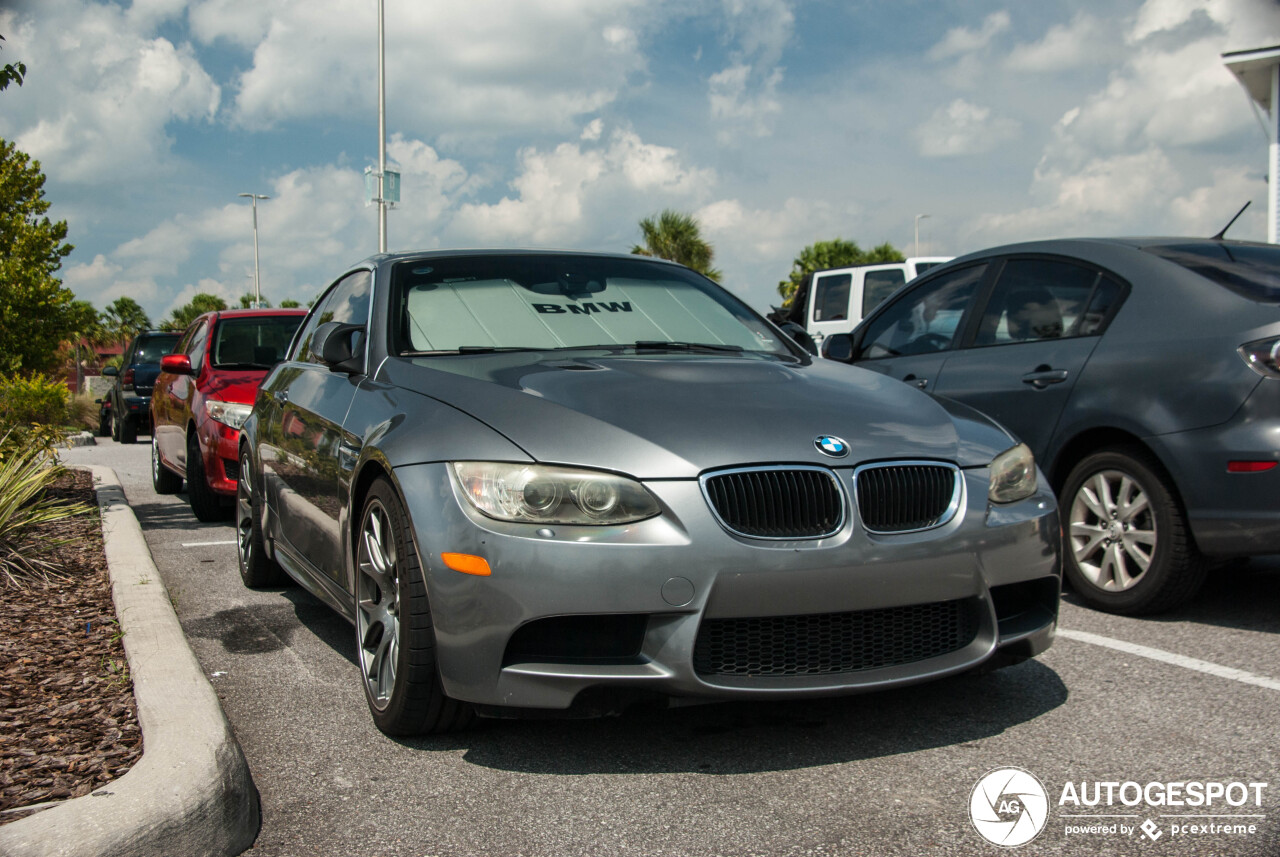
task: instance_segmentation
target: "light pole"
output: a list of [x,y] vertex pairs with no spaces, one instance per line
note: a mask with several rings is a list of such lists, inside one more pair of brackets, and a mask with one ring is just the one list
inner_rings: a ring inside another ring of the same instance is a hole
[[930,217],[930,214],[915,214],[915,249],[913,255],[918,257],[920,253],[920,239],[919,235],[920,221],[921,219]]
[[252,193],[241,193],[237,195],[242,198],[251,198],[252,202],[253,218],[254,256],[255,265],[254,274],[255,308],[261,304],[260,288],[259,257],[258,240],[258,225],[256,211],[258,200],[266,200],[271,198],[267,195],[263,195]]
[[386,136],[385,87],[384,0],[378,0],[378,87],[379,109],[379,169],[377,189],[379,216],[379,253],[387,253],[387,213],[386,188]]

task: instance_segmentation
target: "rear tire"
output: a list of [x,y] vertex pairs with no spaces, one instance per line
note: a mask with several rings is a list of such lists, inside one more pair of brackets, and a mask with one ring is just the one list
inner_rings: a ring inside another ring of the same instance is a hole
[[100,414],[97,434],[101,437],[106,437],[112,434],[112,420],[110,414]]
[[242,581],[247,588],[254,588],[278,586],[288,582],[288,578],[278,564],[267,556],[261,525],[261,500],[259,492],[254,489],[250,455],[246,449],[241,455],[239,480],[237,484],[236,516],[238,565]]
[[1208,565],[1196,547],[1173,485],[1162,466],[1146,452],[1133,446],[1102,450],[1085,457],[1071,469],[1058,500],[1064,524],[1064,571],[1075,592],[1091,606],[1107,612],[1130,615],[1158,613],[1179,606],[1194,596],[1204,581]]
[[111,436],[114,441],[119,442],[121,441],[121,429],[120,420],[113,409],[111,420]]
[[203,462],[203,457],[197,437],[193,432],[188,436],[187,445],[186,476],[187,490],[191,508],[196,518],[202,522],[215,522],[225,518],[227,510],[222,504],[221,499],[209,485]]
[[183,478],[166,468],[161,460],[156,439],[153,433],[151,444],[151,463],[153,487],[157,494],[170,495],[178,493],[181,489],[183,484]]
[[372,486],[362,509],[356,546],[357,649],[363,687],[374,723],[382,733],[393,736],[451,732],[469,725],[475,716],[472,706],[446,696],[437,667],[435,634],[421,564],[408,530],[407,516],[390,481],[380,477]]
[[126,416],[120,419],[119,434],[118,441],[123,444],[131,444],[136,443],[138,434],[138,427],[136,421]]

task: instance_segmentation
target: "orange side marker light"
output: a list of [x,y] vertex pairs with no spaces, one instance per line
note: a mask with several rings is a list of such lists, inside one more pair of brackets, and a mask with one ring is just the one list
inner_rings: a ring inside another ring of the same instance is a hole
[[466,554],[445,552],[441,554],[441,558],[447,567],[458,572],[479,576],[491,576],[491,569],[487,561],[482,557]]

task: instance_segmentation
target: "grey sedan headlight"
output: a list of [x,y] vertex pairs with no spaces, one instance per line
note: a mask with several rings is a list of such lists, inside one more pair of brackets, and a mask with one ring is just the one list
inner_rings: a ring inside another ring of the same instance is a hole
[[643,520],[659,513],[658,505],[646,489],[637,482],[614,474],[583,469],[538,465],[486,462],[454,462],[449,465],[457,484],[472,506],[486,516],[505,521],[545,524],[623,524]]
[[990,466],[989,500],[994,503],[1009,503],[1024,499],[1034,494],[1037,488],[1036,466],[1032,452],[1026,445],[1021,443],[996,456]]

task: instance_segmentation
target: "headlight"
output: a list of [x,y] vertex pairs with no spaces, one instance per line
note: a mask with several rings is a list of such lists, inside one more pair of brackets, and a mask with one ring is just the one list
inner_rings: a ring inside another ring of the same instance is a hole
[[1026,445],[1021,443],[996,456],[990,466],[989,500],[994,503],[1004,504],[1024,499],[1034,494],[1037,488],[1036,466],[1032,452]]
[[582,469],[537,465],[479,462],[455,462],[450,464],[451,472],[466,498],[481,513],[498,520],[546,524],[622,524],[643,520],[659,513],[658,505],[646,489],[635,481],[608,473]]
[[209,399],[205,401],[205,409],[211,418],[234,429],[239,430],[247,419],[252,410],[252,405],[226,402],[218,400]]
[[1256,372],[1264,377],[1275,378],[1280,378],[1280,337],[1251,342],[1241,346],[1237,351],[1248,365]]

